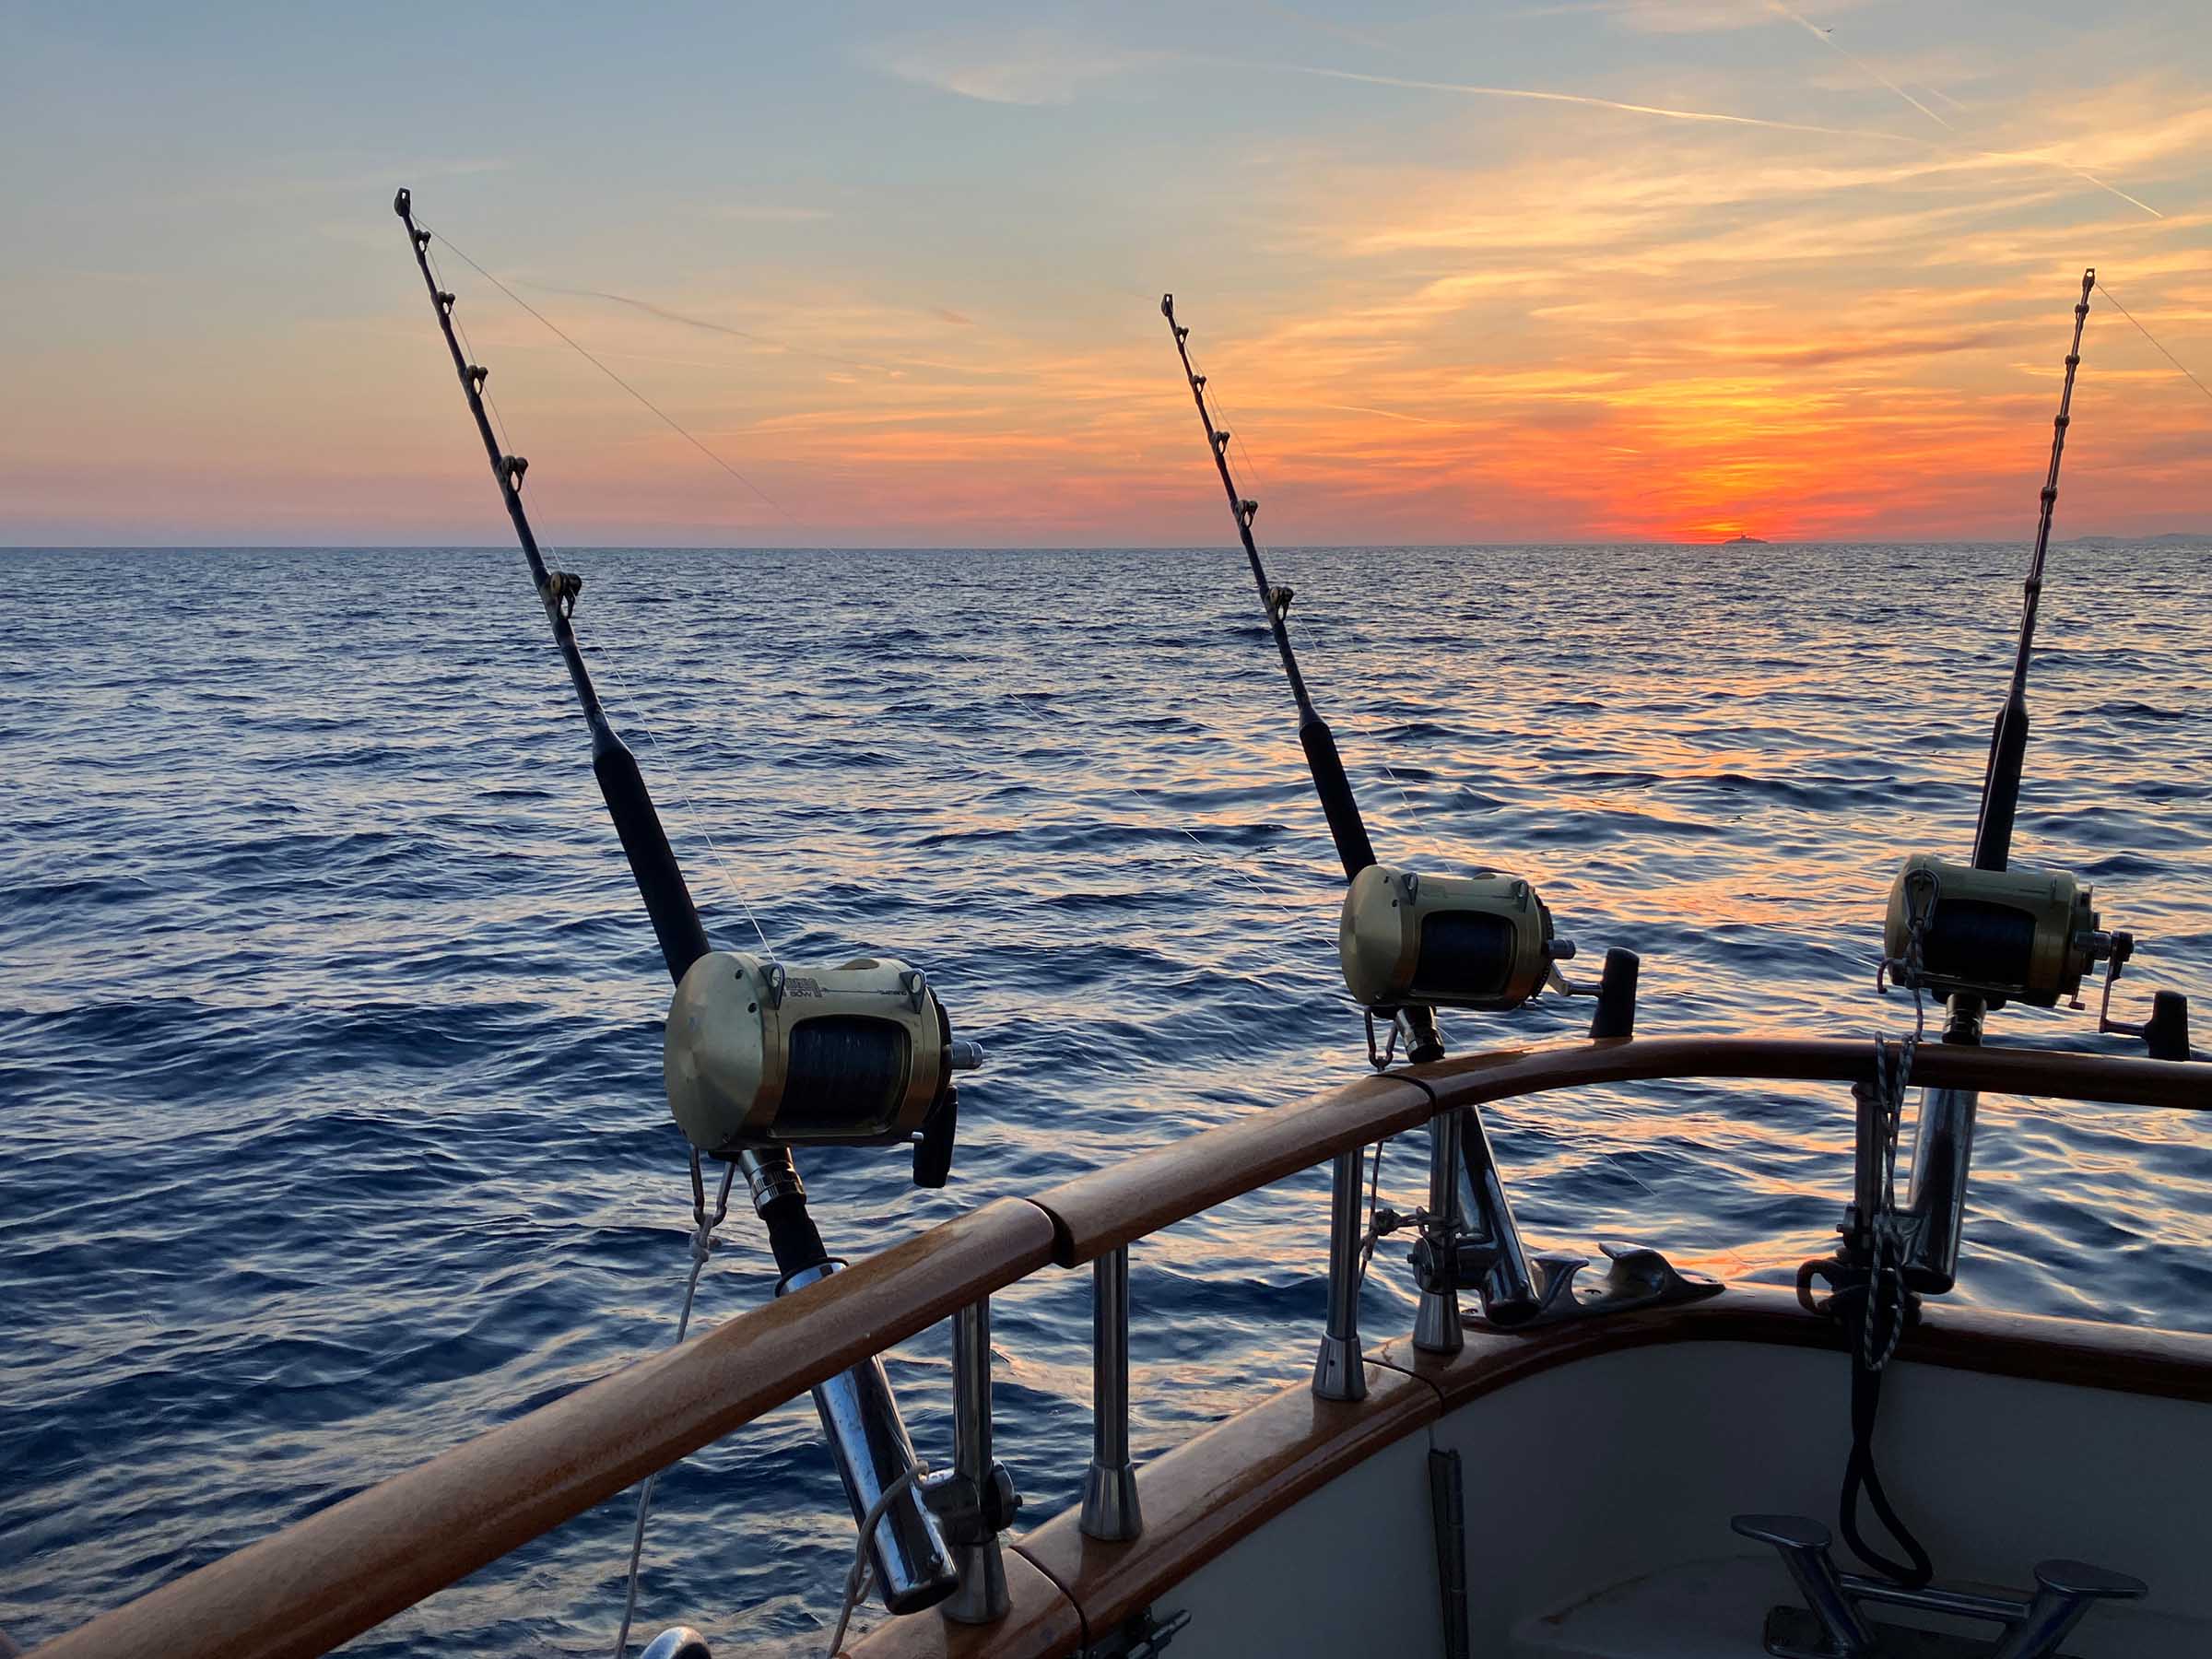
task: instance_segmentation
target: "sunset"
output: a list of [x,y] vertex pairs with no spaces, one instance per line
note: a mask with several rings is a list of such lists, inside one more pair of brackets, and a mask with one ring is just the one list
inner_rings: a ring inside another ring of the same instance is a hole
[[[1157,296],[1172,288],[1266,486],[1267,533],[1280,542],[1967,538],[2021,535],[2076,280],[2088,267],[2180,362],[2212,376],[2212,108],[2204,95],[2212,17],[2187,5],[2066,10],[1849,5],[1802,16],[1774,0],[1594,0],[1447,14],[1273,6],[903,14],[561,16],[276,14],[208,20],[66,13],[24,20],[11,52],[7,203],[20,251],[5,274],[10,381],[0,536],[18,543],[488,542],[500,532],[453,421],[382,211],[395,185],[412,186],[423,218],[759,487],[746,489],[456,257],[444,262],[555,540],[711,545],[1191,545],[1218,537],[1157,328]],[[2089,328],[2066,515],[2077,531],[2119,535],[2204,530],[2212,502],[2212,398],[2101,300]]]
[[152,6],[19,6],[0,47],[0,1659],[2171,1659],[2212,1653],[2212,10],[2200,0],[1490,0],[1482,4]]

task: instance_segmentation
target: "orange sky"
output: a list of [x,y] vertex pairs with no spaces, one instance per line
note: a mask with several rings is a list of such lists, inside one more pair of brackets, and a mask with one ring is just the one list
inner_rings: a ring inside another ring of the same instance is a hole
[[[169,157],[133,137],[128,48],[53,34],[31,53],[31,107],[11,118],[78,134],[74,187],[11,181],[17,223],[61,225],[14,273],[4,344],[17,390],[0,427],[0,541],[499,541],[503,525],[388,198],[408,182],[421,214],[681,421],[768,497],[752,495],[450,254],[445,264],[552,543],[1094,544],[1217,542],[1230,528],[1157,303],[1171,287],[1237,434],[1275,542],[2025,536],[2032,527],[2073,299],[2088,263],[2182,361],[2212,377],[2211,27],[2191,8],[2119,6],[2086,22],[1987,6],[1934,18],[1903,6],[1841,6],[1803,23],[1771,0],[1600,0],[1460,18],[1261,7],[1173,47],[1133,13],[1110,24],[950,15],[938,33],[793,23],[782,53],[717,59],[727,80],[658,85],[680,39],[596,67],[583,25],[545,45],[535,83],[481,81],[461,133],[432,53],[413,69],[435,121],[382,109],[374,66],[277,93],[206,52],[206,77],[241,74],[237,110],[211,84]],[[2212,530],[2212,400],[2103,305],[2091,312],[2059,533]],[[606,87],[599,125],[542,112],[566,76]],[[806,92],[809,122],[753,106]]]

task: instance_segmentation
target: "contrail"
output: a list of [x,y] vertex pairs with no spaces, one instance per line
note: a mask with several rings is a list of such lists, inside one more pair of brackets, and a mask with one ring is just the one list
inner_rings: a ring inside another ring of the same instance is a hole
[[[2159,209],[2069,162],[2028,153],[1970,149],[1882,130],[1846,128],[1635,103],[1585,95],[1392,76],[1309,65],[1279,64],[1231,64],[1238,68],[1267,70],[1406,89],[1575,105],[1680,121],[1893,143],[1988,160],[2053,169],[2082,180],[2158,219],[2165,217]],[[1957,131],[1900,88],[1891,88],[1949,131]]]
[[[1765,0],[1770,10],[1793,22],[1841,56],[1860,71],[1895,94],[1947,133],[1957,133],[1956,126],[1889,77],[1835,41],[1831,32],[1816,26],[1781,0]],[[2166,217],[2156,208],[2076,165],[2060,160],[2009,155],[2002,152],[1976,151],[1978,157],[2008,160],[2028,160],[2065,171],[2159,219]]]
[[1640,104],[1586,95],[1398,77],[1300,65],[1276,64],[1245,66],[1406,89],[1577,105],[1693,123],[1718,124],[1830,136],[1879,139],[1893,142],[1914,142],[1900,135],[1786,122],[1738,115]]
[[1842,56],[1863,73],[1879,83],[1947,131],[1956,131],[1950,123],[1871,65],[1856,56],[1834,39],[1832,33],[1817,26],[1779,0],[1767,0],[1768,7],[1778,15],[1797,24],[1816,39]]

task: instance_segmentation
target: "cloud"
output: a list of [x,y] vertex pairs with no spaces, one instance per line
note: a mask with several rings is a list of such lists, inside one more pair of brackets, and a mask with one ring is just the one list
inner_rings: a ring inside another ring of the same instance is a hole
[[809,222],[826,220],[833,217],[830,210],[821,207],[756,203],[717,203],[707,210],[712,217],[739,222]]
[[1132,52],[1083,41],[1051,29],[1030,28],[985,39],[946,35],[881,42],[864,54],[874,67],[910,82],[986,102],[1030,107],[1070,103],[1080,90],[1160,58],[1161,54]]
[[[1610,18],[1636,33],[1668,35],[1728,31],[1760,27],[1772,19],[1760,0],[1559,0],[1524,7],[1513,15],[1528,18],[1594,16]],[[1823,13],[1833,14],[1865,0],[1826,0]]]

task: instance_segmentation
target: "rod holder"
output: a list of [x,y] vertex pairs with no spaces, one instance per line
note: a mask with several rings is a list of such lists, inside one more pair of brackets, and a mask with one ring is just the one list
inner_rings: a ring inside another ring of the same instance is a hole
[[[824,1433],[856,1520],[862,1519],[888,1489],[915,1468],[916,1460],[880,1359],[872,1358],[817,1385],[812,1392]],[[887,1506],[867,1543],[877,1579],[888,1608],[895,1614],[920,1610],[957,1594],[959,1561],[948,1544],[947,1531],[912,1486]],[[836,1271],[836,1263],[827,1262],[784,1279],[776,1290],[779,1296],[797,1290]]]
[[1458,1244],[1462,1267],[1471,1269],[1486,1319],[1503,1328],[1527,1323],[1541,1310],[1541,1290],[1517,1228],[1478,1111],[1463,1108],[1464,1123],[1459,1137],[1464,1230]]
[[1335,1157],[1331,1197],[1327,1318],[1324,1333],[1314,1365],[1312,1388],[1317,1398],[1354,1402],[1365,1397],[1364,1362],[1357,1324],[1362,1238],[1360,1206],[1365,1148],[1356,1147]]
[[1418,1297],[1412,1341],[1418,1351],[1441,1355],[1457,1354],[1465,1346],[1457,1288],[1461,1212],[1459,1202],[1464,1108],[1441,1113],[1430,1120],[1430,1159],[1428,1206],[1430,1220],[1424,1229],[1417,1268]]
[[994,1458],[991,1397],[990,1301],[984,1297],[957,1311],[953,1317],[954,1455],[952,1471],[925,1482],[927,1503],[944,1524],[958,1575],[958,1586],[941,1606],[945,1617],[952,1622],[970,1625],[990,1624],[1006,1616],[1011,1605],[998,1534],[1010,1524],[1019,1503],[1006,1470]]
[[1132,1541],[1143,1532],[1135,1465],[1128,1451],[1130,1288],[1127,1245],[1124,1245],[1093,1259],[1094,1455],[1086,1473],[1078,1525],[1084,1535],[1108,1542]]

